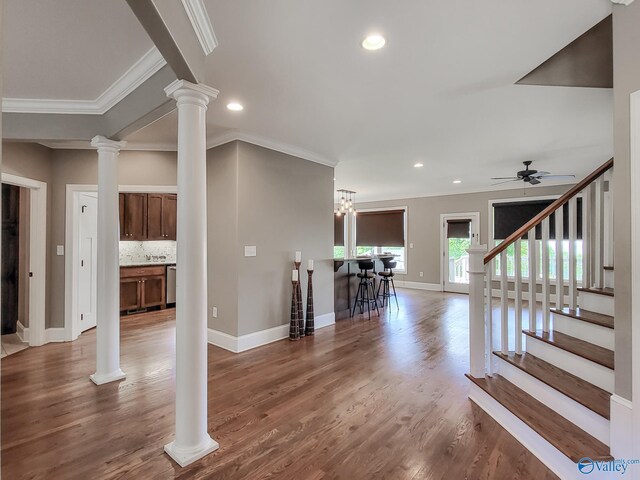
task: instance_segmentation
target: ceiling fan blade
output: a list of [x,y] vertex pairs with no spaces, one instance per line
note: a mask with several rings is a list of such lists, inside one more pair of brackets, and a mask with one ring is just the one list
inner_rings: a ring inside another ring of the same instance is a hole
[[489,179],[494,180],[517,180],[521,178],[519,177],[492,177]]
[[494,186],[503,184],[517,181],[521,181],[521,179],[519,178],[514,178],[504,181],[503,181],[496,183],[494,183],[490,186]]
[[570,178],[575,178],[575,175],[569,174],[565,174],[567,175],[546,175],[539,178],[546,179],[551,179]]
[[547,176],[550,175],[550,172],[544,171],[537,171],[537,172],[530,175],[528,176],[533,177]]

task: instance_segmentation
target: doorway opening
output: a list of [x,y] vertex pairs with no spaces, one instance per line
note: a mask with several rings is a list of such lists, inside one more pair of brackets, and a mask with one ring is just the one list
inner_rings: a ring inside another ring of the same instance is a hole
[[46,341],[45,336],[46,214],[46,183],[7,174],[2,174],[2,223],[1,312],[2,356],[13,354],[30,346],[42,345]]
[[441,214],[441,220],[442,280],[443,290],[447,292],[468,293],[469,289],[469,258],[467,250],[473,244],[477,244],[479,240],[479,211],[474,213],[452,214]]

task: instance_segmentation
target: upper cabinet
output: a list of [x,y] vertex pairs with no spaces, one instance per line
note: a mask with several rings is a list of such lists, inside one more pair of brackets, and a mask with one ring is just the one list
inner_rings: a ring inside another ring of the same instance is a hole
[[120,193],[120,240],[176,240],[177,196],[173,194]]
[[148,194],[147,206],[147,240],[176,240],[177,195],[173,194]]

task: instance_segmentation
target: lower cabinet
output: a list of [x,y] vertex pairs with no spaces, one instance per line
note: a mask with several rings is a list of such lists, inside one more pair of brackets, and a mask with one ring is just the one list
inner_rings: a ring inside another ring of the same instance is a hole
[[121,267],[120,272],[120,312],[142,310],[152,307],[158,306],[163,309],[166,308],[166,266],[152,266],[148,267]]

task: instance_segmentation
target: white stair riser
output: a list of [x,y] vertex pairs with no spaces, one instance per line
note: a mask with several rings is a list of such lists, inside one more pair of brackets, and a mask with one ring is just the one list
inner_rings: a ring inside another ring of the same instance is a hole
[[570,317],[553,313],[553,330],[608,349],[614,350],[615,338],[614,330]]
[[610,288],[615,288],[614,281],[615,276],[613,270],[604,270],[604,283],[605,287]]
[[586,476],[579,473],[575,463],[557,449],[478,386],[470,382],[469,398],[487,413],[512,435],[519,442],[559,477],[563,479],[577,480]]
[[605,444],[609,445],[610,424],[608,420],[556,390],[497,356],[498,373],[539,401]]
[[606,295],[602,295],[589,292],[580,291],[578,301],[580,307],[591,311],[607,315],[614,316],[614,297]]
[[535,338],[528,336],[526,338],[526,351],[539,358],[551,364],[583,379],[609,392],[613,393],[614,389],[614,371],[610,369],[579,356],[566,351]]

